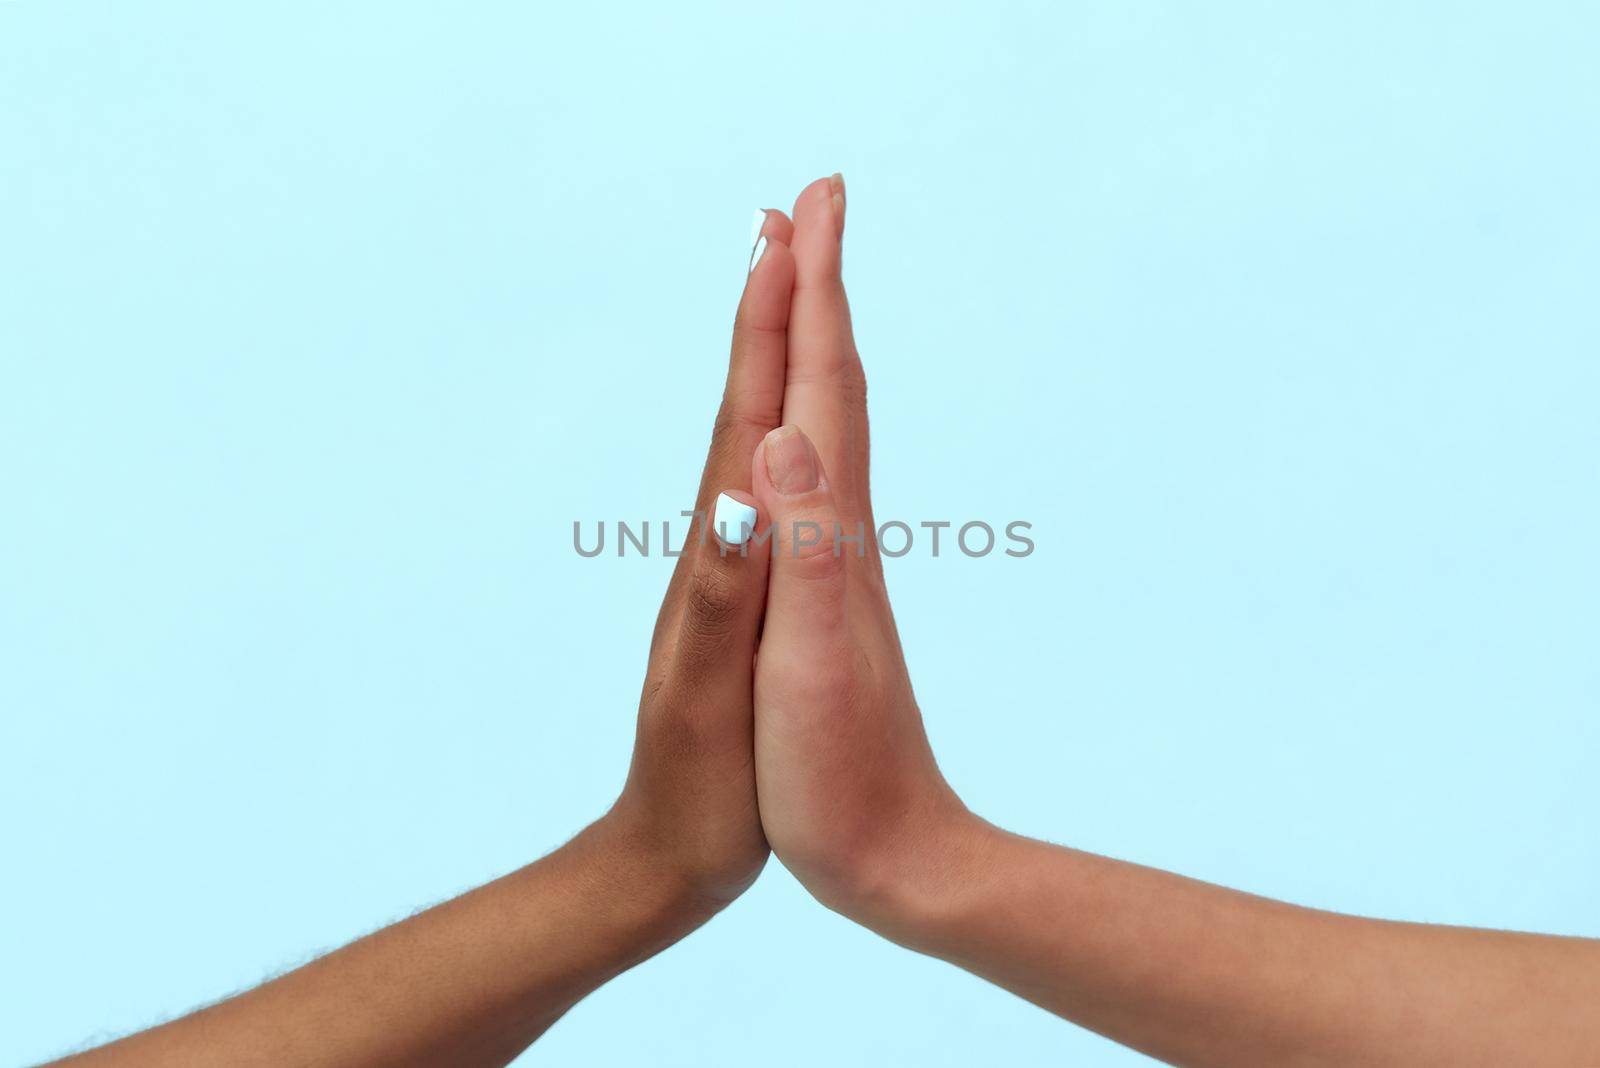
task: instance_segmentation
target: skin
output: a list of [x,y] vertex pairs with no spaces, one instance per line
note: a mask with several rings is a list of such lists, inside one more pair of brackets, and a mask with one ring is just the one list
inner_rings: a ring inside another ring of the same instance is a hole
[[924,731],[894,623],[878,553],[849,544],[836,555],[831,534],[870,520],[866,389],[839,269],[845,207],[840,184],[824,179],[805,189],[794,207],[796,277],[783,422],[754,455],[751,482],[774,537],[765,628],[755,681],[757,782],[763,825],[774,852],[822,903],[910,948],[949,960],[1079,1024],[1175,1065],[1233,1067],[1323,1065],[1600,1065],[1600,941],[1369,920],[1301,908],[1006,833],[970,813],[941,776]]
[[[161,1026],[56,1063],[77,1068],[123,1068],[201,1064],[358,1068],[445,1065],[476,1068],[508,1064],[587,992],[678,940],[726,906],[756,879],[769,854],[757,807],[752,730],[753,665],[765,600],[767,555],[723,553],[716,538],[690,537],[676,566],[654,629],[631,762],[623,791],[609,812],[558,851],[486,886],[373,934],[261,987]],[[773,210],[762,227],[769,246],[747,281],[736,317],[726,384],[695,506],[709,516],[718,489],[730,489],[748,501],[749,455],[780,420],[794,268],[789,217]]]
[[383,1065],[504,1066],[591,989],[686,935],[751,885],[771,849],[822,903],[903,945],[953,962],[1077,1023],[1178,1066],[1600,1065],[1600,942],[1369,920],[1305,909],[1009,834],[972,815],[939,773],[912,690],[875,544],[839,538],[872,528],[865,376],[854,344],[840,266],[846,192],[838,175],[806,187],[789,217],[768,212],[766,252],[751,274],[735,324],[732,360],[696,507],[708,512],[719,489],[757,506],[770,551],[724,552],[715,540],[692,540],[675,569],[652,640],[633,759],[622,795],[606,815],[551,856],[229,1001],[60,1063],[108,1068],[206,1063],[354,1068]]

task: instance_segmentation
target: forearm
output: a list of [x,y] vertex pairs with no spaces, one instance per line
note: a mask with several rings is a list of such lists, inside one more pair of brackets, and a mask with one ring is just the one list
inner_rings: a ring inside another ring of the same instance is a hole
[[675,941],[707,918],[715,908],[609,817],[593,825],[555,853],[492,883],[375,933],[248,993],[62,1063],[78,1068],[136,1068],[201,1063],[348,1068],[407,1065],[500,1066],[512,1060],[580,998],[610,978]]
[[1587,940],[1369,920],[1291,906],[1167,873],[1014,836],[972,820],[951,838],[950,863],[919,868],[921,886],[903,888],[875,910],[878,929],[908,946],[950,960],[1092,1030],[1174,1064],[1187,1066],[1600,1064],[1600,943]]

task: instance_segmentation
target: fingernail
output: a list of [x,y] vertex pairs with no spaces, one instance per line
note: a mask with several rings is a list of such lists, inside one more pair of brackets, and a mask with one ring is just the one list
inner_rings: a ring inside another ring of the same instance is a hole
[[819,485],[819,473],[812,449],[803,433],[797,427],[783,426],[769,433],[764,440],[764,454],[769,478],[777,491],[785,496],[809,492]]
[[753,246],[748,263],[747,273],[752,273],[766,248],[766,239],[762,234],[768,214],[766,209],[757,209],[752,220],[749,240]]
[[836,219],[841,235],[844,227],[846,204],[845,184],[841,173],[835,172],[829,179],[832,192],[832,204]]
[[757,522],[757,509],[738,500],[725,493],[720,493],[716,501],[713,516],[713,527],[723,542],[730,545],[742,545],[752,536]]

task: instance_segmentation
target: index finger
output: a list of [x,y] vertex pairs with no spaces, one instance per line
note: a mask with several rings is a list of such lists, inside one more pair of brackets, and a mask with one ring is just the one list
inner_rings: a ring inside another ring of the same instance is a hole
[[813,182],[803,190],[795,204],[793,251],[796,267],[793,303],[790,314],[787,370],[782,421],[802,428],[811,440],[831,478],[841,519],[852,529],[858,521],[871,521],[867,484],[869,446],[865,404],[865,379],[853,337],[849,309],[841,275],[841,240],[844,218],[843,179],[838,175]]

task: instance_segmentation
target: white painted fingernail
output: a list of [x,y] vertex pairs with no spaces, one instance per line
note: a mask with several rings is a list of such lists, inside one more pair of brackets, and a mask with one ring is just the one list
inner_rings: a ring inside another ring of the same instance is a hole
[[763,236],[757,241],[752,252],[749,267],[749,272],[753,272],[754,268],[758,265],[767,246],[767,239]]
[[764,209],[757,209],[752,220],[749,238],[747,243],[753,245],[760,236],[767,219],[767,211]]
[[723,542],[730,545],[741,545],[749,540],[755,529],[758,513],[755,507],[745,504],[723,492],[718,497],[715,504],[713,522],[714,528]]

